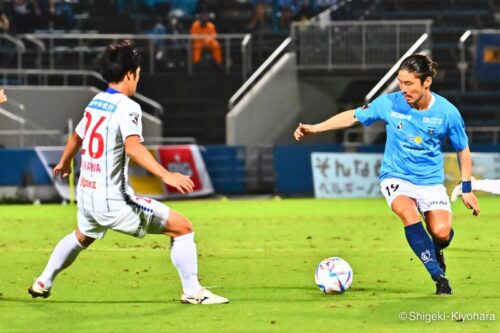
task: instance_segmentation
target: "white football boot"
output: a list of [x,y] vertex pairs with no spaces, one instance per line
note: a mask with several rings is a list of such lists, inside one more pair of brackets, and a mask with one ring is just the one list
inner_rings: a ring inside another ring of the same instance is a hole
[[189,296],[183,293],[181,299],[181,303],[188,304],[200,304],[204,305],[217,304],[225,304],[230,302],[227,298],[214,294],[205,288],[202,288],[198,294],[194,296]]
[[28,289],[28,293],[32,295],[33,298],[41,297],[46,298],[50,296],[50,288],[46,288],[42,282],[38,281],[37,281]]

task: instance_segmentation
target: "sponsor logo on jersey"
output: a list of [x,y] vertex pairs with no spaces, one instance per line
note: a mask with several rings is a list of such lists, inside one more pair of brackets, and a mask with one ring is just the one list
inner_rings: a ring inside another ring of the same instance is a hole
[[409,115],[393,111],[392,111],[390,115],[395,118],[402,119],[410,120],[412,119],[412,115]]
[[428,130],[429,137],[430,136],[434,136],[436,130],[437,129],[433,127],[429,127]]
[[88,107],[102,111],[110,112],[114,112],[116,109],[117,105],[114,104],[103,100],[98,99],[94,99],[89,103]]
[[397,126],[398,131],[399,130],[402,130],[403,126],[403,122],[399,122]]
[[90,180],[83,177],[81,177],[80,180],[80,187],[84,188],[88,188],[95,189],[97,188],[96,181]]
[[129,114],[132,119],[132,122],[136,125],[138,125],[138,122],[139,114],[133,112],[129,113]]
[[428,124],[434,124],[439,125],[443,123],[443,119],[438,117],[423,117],[423,123]]
[[87,171],[95,173],[102,173],[101,168],[99,163],[88,161],[82,160],[81,165],[81,170]]

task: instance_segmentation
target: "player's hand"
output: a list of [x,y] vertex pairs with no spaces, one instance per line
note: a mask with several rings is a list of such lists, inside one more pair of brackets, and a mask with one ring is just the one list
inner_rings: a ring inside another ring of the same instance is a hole
[[478,201],[474,193],[472,192],[468,192],[470,193],[463,193],[462,195],[462,199],[464,204],[468,209],[472,209],[473,211],[473,215],[475,216],[479,215],[480,211],[480,209]]
[[61,162],[60,162],[54,167],[53,172],[54,177],[60,176],[64,178],[67,178],[71,173],[71,166],[72,165],[68,164],[67,165]]
[[315,134],[317,133],[317,130],[315,125],[312,125],[299,123],[299,125],[295,131],[294,134],[295,139],[298,141],[300,141],[303,137]]
[[190,178],[189,176],[186,176],[179,173],[169,173],[168,176],[163,179],[164,182],[169,185],[175,188],[180,192],[183,194],[189,193],[193,191],[194,187],[194,183]]
[[0,104],[5,103],[7,100],[7,98],[5,94],[3,89],[0,89]]

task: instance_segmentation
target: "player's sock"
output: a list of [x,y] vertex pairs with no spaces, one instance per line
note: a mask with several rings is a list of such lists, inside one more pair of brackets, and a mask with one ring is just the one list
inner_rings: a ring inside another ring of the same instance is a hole
[[197,275],[198,264],[197,263],[197,252],[196,245],[194,242],[194,233],[191,233],[173,238],[173,243],[171,249],[171,259],[173,264],[178,270],[181,280],[184,294],[189,295],[196,295],[202,288],[198,280]]
[[485,179],[481,180],[476,180],[472,182],[472,190],[475,191],[482,191],[497,195],[500,195],[500,180],[494,180]]
[[435,257],[434,249],[434,245],[431,239],[423,227],[422,223],[418,221],[418,223],[411,225],[405,227],[405,234],[409,244],[412,249],[419,259],[420,258],[426,268],[433,279],[444,274],[437,261]]
[[72,232],[63,238],[56,246],[53,251],[45,269],[37,280],[42,282],[46,288],[50,289],[53,282],[58,273],[72,264],[79,254],[85,247],[81,245],[76,236],[76,232]]
[[434,241],[435,250],[438,251],[440,251],[448,247],[450,244],[454,236],[454,232],[453,228],[451,228],[448,241],[442,242],[438,242]]

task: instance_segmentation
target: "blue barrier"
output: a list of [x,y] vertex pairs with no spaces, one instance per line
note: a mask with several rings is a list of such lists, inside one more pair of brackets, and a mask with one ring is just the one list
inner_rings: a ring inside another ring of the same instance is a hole
[[340,144],[336,145],[284,146],[274,146],[274,165],[276,178],[275,181],[275,192],[282,194],[305,194],[309,195],[314,192],[314,188],[312,176],[312,169],[310,156],[312,152],[344,152],[344,147]]
[[39,185],[48,185],[52,184],[52,181],[38,157],[37,153],[32,149],[0,149],[0,186],[17,186],[28,183]]
[[246,150],[244,146],[211,145],[200,147],[200,150],[215,191],[217,193],[238,194],[242,194],[246,192],[246,164],[245,160]]

